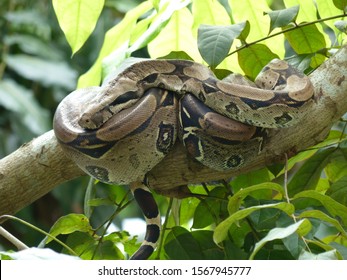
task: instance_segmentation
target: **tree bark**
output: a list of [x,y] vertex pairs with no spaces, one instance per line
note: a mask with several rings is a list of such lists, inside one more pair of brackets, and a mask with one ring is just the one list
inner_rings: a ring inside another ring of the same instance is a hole
[[[161,163],[148,173],[148,180],[151,188],[159,192],[174,190],[183,185],[229,178],[252,170],[259,169],[275,162],[283,161],[285,153],[291,156],[324,140],[333,125],[347,110],[347,46],[343,46],[337,53],[310,75],[315,89],[315,104],[308,117],[299,124],[291,128],[269,130],[269,137],[264,144],[263,150],[251,162],[239,169],[225,172],[218,172],[201,165],[188,157],[181,143],[176,143],[174,148]],[[0,161],[0,214],[13,214],[42,196],[63,182],[70,180],[83,175],[83,173],[69,158],[65,157],[56,140],[53,131],[50,131],[24,145],[17,150]]]

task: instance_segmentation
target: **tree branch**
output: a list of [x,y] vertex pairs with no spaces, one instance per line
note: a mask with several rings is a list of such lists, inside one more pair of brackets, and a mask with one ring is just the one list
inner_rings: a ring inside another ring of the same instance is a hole
[[[347,45],[340,49],[337,53],[316,70],[310,77],[315,88],[316,104],[306,119],[294,127],[270,130],[269,137],[266,141],[263,151],[248,164],[238,170],[234,170],[226,172],[217,172],[201,165],[188,157],[181,143],[177,143],[174,148],[161,163],[148,173],[150,187],[159,192],[174,190],[181,186],[189,184],[229,178],[253,170],[258,169],[275,162],[283,161],[285,154],[292,155],[324,140],[331,127],[347,110]],[[56,141],[53,131],[50,131],[26,144],[0,161],[0,214],[13,214],[45,194],[61,183],[83,175],[83,173],[69,158],[65,157]]]

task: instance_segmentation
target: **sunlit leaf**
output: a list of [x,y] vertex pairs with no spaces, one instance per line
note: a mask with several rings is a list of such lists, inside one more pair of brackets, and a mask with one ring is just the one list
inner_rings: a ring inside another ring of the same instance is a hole
[[194,19],[193,30],[196,31],[199,26],[203,24],[207,25],[222,26],[230,25],[231,21],[230,16],[226,10],[219,1],[209,1],[193,0],[192,7],[192,12]]
[[182,51],[186,53],[196,61],[201,61],[201,57],[198,51],[196,40],[193,35],[191,28],[193,24],[193,18],[191,13],[188,8],[183,8],[173,13],[169,21],[165,27],[161,31],[156,38],[151,41],[148,45],[148,52],[152,58],[162,57],[167,55],[173,51],[177,52]]
[[[184,1],[168,1],[164,3],[153,17],[150,16],[144,19],[137,23],[131,35],[130,42],[131,45],[128,51],[130,54],[133,52],[146,46],[155,38],[160,35],[167,24],[172,19],[173,15],[176,11],[180,10],[189,4],[188,0]],[[151,23],[146,29],[142,28],[147,25],[147,23]]]
[[326,42],[324,37],[322,33],[318,29],[316,25],[310,25],[299,28],[297,28],[291,31],[285,33],[285,36],[289,43],[296,53],[301,54],[314,53],[322,49],[326,48]]
[[122,21],[106,32],[104,42],[97,59],[92,67],[84,74],[79,78],[78,84],[78,88],[99,85],[102,79],[102,63],[104,58],[115,52],[120,52],[119,57],[118,56],[119,61],[113,61],[114,64],[121,63],[126,57],[126,52],[128,49],[131,33],[137,22],[140,17],[145,13],[149,11],[152,7],[151,1],[147,1],[142,3],[135,8],[128,12],[127,12]]
[[254,80],[263,67],[270,62],[273,58],[280,58],[276,54],[271,51],[266,45],[260,44],[255,44],[238,52],[238,59],[240,66],[244,72],[250,79]]
[[90,35],[94,29],[96,24],[104,5],[104,0],[53,0],[52,3],[60,25],[71,47],[73,54],[77,52],[83,45]]

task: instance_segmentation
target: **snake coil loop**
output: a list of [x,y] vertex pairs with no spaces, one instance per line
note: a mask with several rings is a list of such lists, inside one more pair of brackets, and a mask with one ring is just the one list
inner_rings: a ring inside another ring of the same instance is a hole
[[[112,184],[127,184],[143,180],[146,174],[163,159],[173,146],[177,137],[183,142],[189,154],[204,165],[217,170],[237,169],[245,164],[261,151],[263,140],[266,135],[263,128],[280,128],[295,125],[305,117],[309,108],[313,103],[314,90],[309,78],[281,60],[272,60],[261,72],[253,85],[243,79],[239,80],[218,80],[207,67],[191,61],[179,60],[145,60],[131,65],[113,79],[105,87],[94,87],[76,90],[67,96],[59,105],[55,114],[53,123],[55,134],[64,152],[75,161],[80,168],[100,181]],[[140,248],[131,259],[147,259],[153,251],[160,234],[160,215],[152,195],[145,185],[141,184],[136,188],[131,189],[146,218],[147,228],[145,239]]]

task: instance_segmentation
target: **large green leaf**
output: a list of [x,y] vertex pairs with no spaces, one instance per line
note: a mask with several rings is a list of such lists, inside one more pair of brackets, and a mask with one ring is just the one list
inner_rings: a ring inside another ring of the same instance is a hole
[[104,5],[104,0],[53,0],[52,3],[60,25],[71,47],[73,54],[77,52],[82,46],[90,35],[94,29],[98,19],[100,15]]
[[250,257],[250,259],[254,259],[255,256],[259,251],[267,242],[272,241],[278,239],[282,239],[287,237],[291,235],[296,232],[301,236],[303,236],[307,234],[311,229],[311,223],[306,218],[287,227],[283,228],[275,228],[270,231],[269,232],[266,236],[258,242],[257,242],[253,251]]
[[193,35],[191,28],[193,24],[193,17],[191,13],[188,8],[183,8],[173,13],[167,25],[163,28],[158,36],[148,44],[148,52],[152,58],[164,57],[173,51],[183,51],[186,53],[196,61],[201,61],[201,57],[198,51],[196,40]]
[[201,55],[211,68],[215,68],[225,59],[228,54],[230,49],[233,42],[241,33],[245,26],[245,22],[242,23],[228,26],[221,26],[201,25],[198,30],[198,47]]
[[[267,36],[268,32],[268,26],[270,25],[270,21],[269,17],[264,16],[264,12],[270,10],[268,5],[268,1],[264,0],[256,0],[258,1],[246,0],[242,1],[238,0],[229,0],[228,2],[231,8],[232,12],[232,16],[235,22],[242,22],[246,20],[250,23],[250,31],[247,37],[247,43],[258,40]],[[264,40],[264,44],[280,57],[283,57],[285,52],[283,40],[283,36],[276,36],[265,41]]]
[[130,47],[128,51],[129,54],[141,48],[146,46],[157,36],[162,32],[162,30],[171,19],[175,11],[182,9],[190,3],[190,0],[183,0],[179,1],[161,1],[165,4],[161,5],[155,14],[154,12],[152,17],[150,16],[138,22],[131,34],[130,43]]
[[126,13],[122,21],[117,24],[106,33],[103,45],[101,49],[98,57],[93,66],[84,74],[79,78],[78,84],[78,88],[99,85],[102,79],[102,63],[105,57],[113,54],[113,63],[117,65],[123,61],[126,57],[127,52],[132,31],[140,17],[147,12],[153,7],[150,1],[145,1],[130,11]]
[[269,63],[269,62],[275,58],[279,58],[277,54],[273,53],[270,48],[263,44],[256,44],[248,47],[238,52],[238,59],[240,66],[244,72],[250,79],[254,80],[263,67]]
[[285,36],[290,44],[297,54],[303,54],[314,53],[325,48],[326,48],[326,42],[323,34],[318,29],[316,25],[309,25],[304,27],[298,28],[291,31],[285,33]]
[[[321,0],[315,0],[319,14],[321,18],[327,18],[341,14],[341,10],[340,10],[333,5],[332,6],[331,1]],[[332,19],[334,20],[325,21],[323,22],[335,31],[335,34],[341,36],[340,32],[337,29],[334,24],[336,21],[336,19]],[[346,37],[345,34],[344,35],[341,39],[342,39]],[[345,0],[344,1],[347,3],[347,1]]]
[[226,219],[217,226],[214,233],[214,242],[219,243],[226,239],[228,231],[232,224],[246,217],[255,211],[262,209],[271,208],[279,209],[290,215],[294,213],[294,206],[291,204],[283,202],[280,203],[255,206],[240,210],[237,212],[233,214]]
[[225,26],[231,24],[231,20],[229,15],[226,10],[219,1],[201,0],[193,0],[192,9],[192,13],[194,18],[193,31],[195,32],[200,25],[203,24],[218,26],[218,25]]

